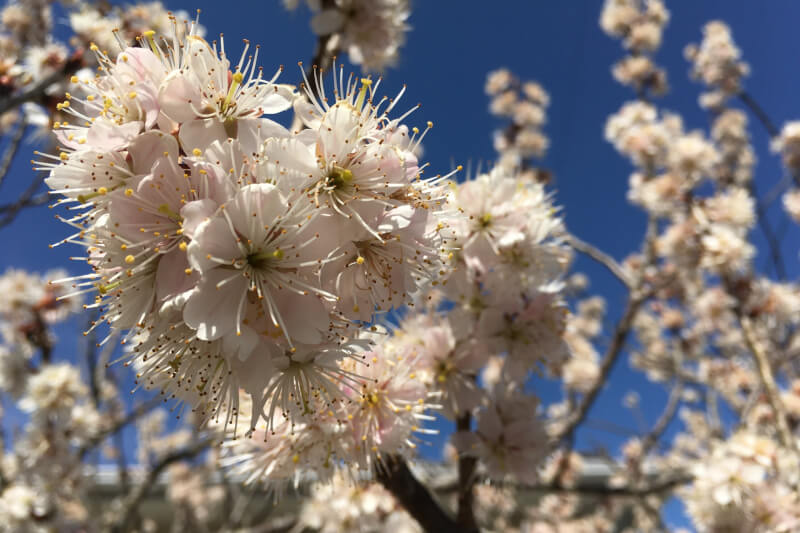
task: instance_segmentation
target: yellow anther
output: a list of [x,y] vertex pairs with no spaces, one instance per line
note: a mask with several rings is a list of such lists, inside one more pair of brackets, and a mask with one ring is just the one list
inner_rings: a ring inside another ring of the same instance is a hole
[[125,262],[128,264],[132,264],[135,260],[135,257],[132,255],[127,255],[125,258]]
[[284,255],[284,252],[280,249],[276,249],[272,254],[272,256],[276,259],[283,259]]
[[365,260],[362,256],[358,256],[356,260],[357,264],[362,265],[364,264]]
[[94,43],[92,42],[89,47],[91,51],[95,51],[95,52],[99,50],[98,46]]
[[160,51],[154,39],[155,31],[151,30],[146,30],[142,34],[147,40],[149,44],[151,49],[155,55],[160,57]]
[[70,82],[73,83],[78,83],[79,80],[77,76],[73,75],[72,77],[71,75]]
[[372,83],[370,79],[366,78],[362,78],[361,81],[362,86],[361,86],[355,105],[356,108],[359,112],[363,107],[367,92]]
[[86,97],[87,101],[94,101],[95,99],[95,95],[89,95]]
[[427,123],[427,127],[430,128],[434,127],[433,126],[433,122],[432,121],[428,121]]
[[353,312],[357,312],[356,313],[360,311],[360,307],[358,305],[354,305],[353,308]]
[[124,196],[130,197],[134,194],[134,190],[131,188],[127,188],[124,193],[126,195]]
[[128,95],[129,98],[131,99],[135,99],[137,97],[137,93],[133,91],[131,91]]
[[187,250],[187,246],[186,242],[181,242],[179,245],[179,249],[182,251],[186,251]]
[[461,171],[463,169],[462,165],[458,165],[456,169],[457,171]]
[[100,187],[97,192],[98,192],[99,195],[105,195],[108,193],[108,189],[105,187]]
[[121,244],[121,247],[120,245],[121,250],[125,250],[127,249],[127,245],[125,244]]
[[68,154],[64,152],[61,152],[59,155],[60,160],[64,161],[68,160]]
[[232,75],[232,81],[227,94],[223,102],[222,109],[223,112],[227,110],[232,101],[237,89],[242,82],[244,77],[242,73],[238,71]]
[[292,458],[293,463],[297,464],[299,462],[300,458],[299,454],[295,454]]
[[202,155],[202,151],[198,148],[196,148],[192,150],[192,152],[194,156],[198,156]]

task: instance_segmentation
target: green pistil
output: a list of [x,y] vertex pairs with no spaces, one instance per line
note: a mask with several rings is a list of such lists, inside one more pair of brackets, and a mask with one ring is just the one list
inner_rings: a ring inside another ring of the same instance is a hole
[[353,175],[352,171],[335,165],[328,174],[327,179],[327,185],[332,187],[335,189],[341,189],[353,181]]
[[273,261],[283,259],[285,255],[281,249],[277,249],[273,251],[260,251],[249,254],[246,259],[248,264],[253,268],[259,270],[267,268]]

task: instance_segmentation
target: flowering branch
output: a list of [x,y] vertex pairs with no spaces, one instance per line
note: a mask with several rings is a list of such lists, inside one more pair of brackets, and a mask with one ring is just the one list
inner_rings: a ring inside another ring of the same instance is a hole
[[757,367],[760,380],[767,394],[767,398],[775,414],[780,440],[783,445],[796,450],[797,446],[788,423],[788,415],[781,399],[767,354],[757,337],[753,324],[750,318],[740,312],[736,314],[748,347],[753,355]]

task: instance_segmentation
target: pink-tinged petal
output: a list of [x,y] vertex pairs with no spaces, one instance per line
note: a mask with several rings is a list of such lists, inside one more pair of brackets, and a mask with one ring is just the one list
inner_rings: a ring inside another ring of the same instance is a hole
[[294,89],[291,85],[279,84],[273,84],[267,94],[259,103],[258,108],[262,114],[275,114],[289,109],[292,105],[294,94]]
[[179,138],[185,153],[191,156],[197,148],[203,153],[213,142],[223,142],[227,140],[228,136],[222,123],[215,118],[190,120],[182,124],[180,128]]
[[361,116],[351,105],[340,102],[330,108],[326,113],[319,129],[319,142],[327,162],[336,161],[341,164],[347,161],[348,154],[356,147],[362,128],[360,127]]
[[246,304],[248,281],[240,272],[223,269],[214,269],[204,275],[197,287],[192,293],[185,305],[183,313],[183,317],[186,324],[196,331],[199,339],[208,341],[218,339],[230,332],[235,332],[239,317],[243,316],[243,308]]
[[198,85],[194,83],[186,76],[179,72],[175,72],[168,77],[161,86],[159,93],[159,101],[161,109],[168,117],[178,122],[188,122],[198,117],[195,109],[203,104],[201,101],[202,97]]
[[183,219],[182,229],[185,236],[193,238],[198,226],[203,222],[215,214],[218,206],[214,200],[210,199],[203,199],[194,201],[188,203],[181,208],[180,214]]
[[330,35],[342,28],[346,20],[345,16],[339,9],[333,8],[325,9],[314,15],[311,21],[311,27],[316,35]]
[[474,433],[467,431],[459,431],[451,435],[451,442],[453,445],[459,452],[467,454],[474,455],[479,452],[482,443],[479,437]]
[[189,263],[194,268],[204,273],[221,266],[220,262],[231,263],[243,255],[236,241],[237,236],[232,233],[229,225],[223,216],[219,215],[200,223],[196,229],[194,237],[187,250]]
[[149,84],[138,84],[136,88],[138,104],[144,113],[144,121],[146,128],[151,128],[156,122],[160,113],[160,105],[158,99],[158,92],[157,88]]
[[[180,210],[185,200],[190,194],[190,185],[184,176],[183,169],[178,165],[177,160],[162,157],[153,164],[150,175],[140,182],[137,193],[149,201],[154,208],[159,209],[165,204],[173,212]],[[170,218],[168,213],[162,212],[165,218]]]
[[477,425],[477,431],[483,439],[489,442],[498,442],[503,432],[503,424],[497,411],[490,406],[487,410],[481,413]]
[[142,129],[143,124],[137,121],[119,124],[106,120],[98,119],[88,128],[87,139],[87,144],[93,148],[112,151],[124,148],[133,140],[137,137]]
[[[416,212],[425,210],[416,209],[412,206],[408,205],[404,205],[393,209],[385,213],[377,228],[379,233],[385,233],[394,232],[409,227],[412,223]],[[422,226],[424,230],[424,223]]]
[[234,356],[241,361],[246,361],[257,347],[260,339],[258,333],[252,328],[246,325],[242,325],[239,333],[232,331],[228,333],[224,336],[222,341],[224,353],[229,356]]
[[241,119],[237,120],[237,132],[236,136],[240,144],[242,149],[246,154],[257,153],[265,139],[272,138],[285,138],[290,136],[289,131],[281,125],[274,121],[264,118],[257,118],[255,119]]
[[159,131],[148,131],[139,135],[132,141],[128,147],[128,152],[132,159],[131,166],[134,174],[149,174],[156,160],[166,157],[171,160],[176,160],[178,153],[178,145],[173,136],[165,134]]
[[321,118],[317,109],[307,98],[296,98],[293,103],[293,107],[295,116],[300,118],[303,123],[310,131],[317,132],[321,124]]
[[[128,47],[118,56],[117,65],[127,65],[136,74],[138,82],[147,80],[158,84],[164,77],[166,73],[165,68],[160,59],[150,50],[146,48],[136,47]],[[120,60],[122,55],[126,55],[127,58],[124,62]]]
[[[78,140],[84,138],[76,134],[75,130],[70,130],[58,129],[52,131],[58,141],[59,145],[76,151],[82,151],[95,148],[87,145],[85,141],[82,145]],[[88,130],[82,130],[87,132]]]
[[[285,199],[273,184],[262,183],[248,185],[242,188],[230,204],[230,208],[226,211],[234,227],[241,234],[254,242],[262,242],[264,238],[274,223],[276,217],[285,213],[287,203]],[[264,227],[269,225],[269,229]]]
[[168,298],[184,292],[192,288],[199,280],[199,274],[193,270],[188,276],[185,272],[189,266],[186,252],[176,248],[167,253],[162,255],[159,261],[156,274],[156,297],[159,302],[163,301]]
[[323,339],[323,333],[330,327],[330,317],[322,302],[317,296],[312,294],[302,295],[285,290],[270,289],[286,329],[286,334],[292,341],[307,344],[319,344]]
[[298,186],[309,186],[322,176],[313,148],[301,142],[295,138],[281,139],[273,138],[266,140],[263,144],[261,154],[264,160],[263,166],[267,177],[282,180],[290,180]]

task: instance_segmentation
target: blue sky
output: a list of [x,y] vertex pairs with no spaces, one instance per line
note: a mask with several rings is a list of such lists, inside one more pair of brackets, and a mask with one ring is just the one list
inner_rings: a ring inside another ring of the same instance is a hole
[[[522,78],[539,81],[552,94],[547,130],[552,146],[542,165],[554,172],[556,196],[571,231],[620,259],[638,247],[644,228],[644,214],[625,200],[630,165],[602,138],[605,118],[634,96],[630,90],[615,83],[610,74],[611,64],[622,56],[621,44],[603,35],[597,23],[602,1],[551,2],[510,0],[449,2],[416,0],[410,22],[412,28],[397,67],[387,71],[382,87],[390,95],[407,83],[406,107],[422,102],[422,107],[409,118],[410,125],[423,126],[429,119],[436,124],[425,140],[425,155],[433,174],[450,170],[454,164],[485,164],[494,158],[490,132],[499,124],[487,112],[488,101],[483,91],[486,72],[504,65]],[[726,21],[752,70],[745,87],[778,123],[800,117],[800,34],[795,29],[800,16],[800,3],[786,1],[754,2],[746,0],[671,1],[667,4],[672,16],[655,60],[669,72],[670,93],[656,102],[664,109],[681,111],[688,129],[708,128],[709,116],[696,105],[701,87],[688,79],[688,65],[682,56],[685,44],[700,41],[702,24],[715,18]],[[170,9],[203,10],[201,20],[211,36],[224,32],[231,56],[236,52],[239,37],[262,45],[261,64],[269,73],[280,64],[286,65],[283,81],[299,81],[298,60],[309,61],[316,41],[308,26],[309,14],[303,8],[290,14],[275,0],[256,2],[167,2]],[[53,219],[54,212],[45,207],[25,211],[12,226],[0,229],[0,272],[10,265],[40,271],[62,265],[79,274],[85,265],[69,264],[68,256],[81,250],[64,247],[52,251],[46,246],[67,234],[69,229]],[[610,382],[589,417],[636,429],[637,423],[621,405],[622,392],[632,387],[641,390],[644,414],[654,420],[666,399],[664,391],[650,386],[621,359]],[[755,182],[762,193],[782,178],[779,160],[769,152],[767,135],[757,123],[751,127],[758,159]],[[618,283],[590,262],[580,257],[575,266],[591,275],[593,290],[607,297],[611,321],[620,315],[625,296]],[[0,193],[0,205],[13,200],[32,178],[26,157],[19,157]],[[603,445],[616,455],[620,437],[593,429],[578,433],[579,448],[592,449]],[[798,275],[798,232],[789,227],[782,246],[791,279]],[[76,344],[67,328],[62,328],[58,357],[70,357]],[[763,235],[754,231],[759,250],[757,264],[764,265]],[[541,395],[552,395],[552,387],[542,386]],[[778,203],[770,216],[777,215]]]

